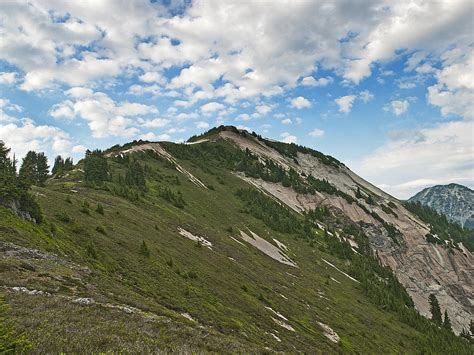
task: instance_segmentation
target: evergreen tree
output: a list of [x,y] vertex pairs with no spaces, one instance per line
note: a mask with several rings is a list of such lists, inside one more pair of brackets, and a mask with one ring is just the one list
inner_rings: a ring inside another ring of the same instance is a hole
[[49,172],[49,168],[47,158],[44,153],[37,153],[33,151],[29,151],[23,159],[21,167],[20,166],[19,176],[23,183],[27,185],[27,186],[35,184],[42,185],[46,180],[48,176]]
[[38,185],[43,185],[47,179],[49,174],[49,168],[47,158],[44,153],[37,153],[36,160],[36,168],[35,183],[40,184]]
[[33,184],[36,182],[37,172],[37,154],[33,151],[29,151],[23,159],[22,164],[19,171],[19,176],[22,181],[28,186]]
[[109,170],[108,166],[107,161],[103,154],[100,150],[91,151],[87,150],[84,161],[84,174],[86,182],[96,182],[107,181],[109,178]]
[[440,307],[437,299],[435,295],[430,293],[429,297],[430,309],[432,315],[431,319],[438,325],[442,325],[442,316]]
[[53,175],[56,175],[58,173],[62,172],[62,171],[64,167],[64,161],[60,154],[55,159],[53,167],[51,171]]
[[73,168],[73,163],[72,158],[68,157],[65,161],[61,156],[62,155],[58,155],[55,159],[54,165],[51,172],[54,175],[70,170]]
[[130,164],[130,165],[126,173],[125,179],[125,183],[130,186],[135,186],[139,187],[143,189],[146,187],[145,182],[144,171],[141,165],[135,160]]
[[16,175],[15,162],[9,158],[10,149],[6,147],[3,141],[0,141],[0,198],[12,199],[16,197],[19,191],[18,190]]
[[452,328],[449,316],[448,315],[447,310],[445,310],[444,314],[444,318],[443,327],[450,331],[452,331]]

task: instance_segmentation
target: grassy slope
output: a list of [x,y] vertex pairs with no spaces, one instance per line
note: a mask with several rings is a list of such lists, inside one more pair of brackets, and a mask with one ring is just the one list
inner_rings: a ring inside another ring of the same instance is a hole
[[[362,353],[377,353],[382,348],[387,352],[409,352],[416,348],[418,333],[369,302],[355,283],[324,263],[322,257],[344,269],[344,265],[337,259],[315,248],[310,248],[307,242],[274,232],[257,219],[239,212],[242,204],[234,192],[240,187],[248,187],[244,182],[227,171],[211,168],[205,172],[192,162],[182,161],[184,166],[214,190],[199,188],[169,166],[150,157],[142,157],[140,161],[160,170],[160,182],[150,181],[148,193],[138,202],[132,202],[104,191],[88,188],[73,178],[52,180],[43,188],[33,188],[46,217],[41,227],[20,220],[6,209],[0,209],[0,240],[51,252],[65,259],[89,268],[90,272],[77,267],[64,266],[50,260],[19,259],[11,257],[0,259],[0,283],[6,286],[21,286],[49,292],[53,296],[36,296],[7,292],[7,300],[12,306],[12,316],[19,328],[24,329],[35,350],[47,352],[65,350],[87,351],[112,350],[144,351],[151,349],[186,350],[190,348],[203,350],[254,351],[267,348],[284,351],[332,352],[353,349]],[[230,239],[231,234],[238,239],[238,229],[250,229],[270,241],[273,236],[286,244],[299,268],[293,268],[274,261],[249,245],[244,247]],[[131,314],[101,305],[81,306],[70,301],[75,297],[91,297],[103,304],[125,304],[159,317],[151,320],[142,314]],[[181,191],[187,204],[183,210],[175,207],[158,196],[156,190],[157,184]],[[210,250],[178,235],[178,225],[211,241],[215,247]],[[325,337],[317,321],[329,324],[343,339],[342,344],[334,344]],[[271,318],[276,316],[264,307],[269,306],[287,317],[295,332],[288,331],[275,323]],[[152,253],[149,259],[141,256],[138,250],[143,239]],[[63,223],[56,217],[59,212],[66,212],[75,222]],[[91,205],[90,215],[79,212],[84,199]],[[95,260],[86,252],[91,240],[98,255]],[[104,216],[93,211],[98,202],[104,206]],[[189,313],[198,323],[191,322],[181,316],[182,311]],[[105,235],[96,231],[96,226],[103,226]],[[282,341],[278,342],[268,332],[276,334]],[[188,277],[190,271],[197,273],[197,278]],[[178,177],[180,185],[173,184],[174,176]],[[50,232],[52,222],[56,227],[56,232]],[[65,202],[69,194],[72,203]],[[119,168],[112,162],[113,171]]]

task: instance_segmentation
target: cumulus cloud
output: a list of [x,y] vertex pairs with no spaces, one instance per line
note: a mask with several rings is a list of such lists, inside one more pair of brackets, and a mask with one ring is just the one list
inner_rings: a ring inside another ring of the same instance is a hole
[[282,124],[287,125],[291,124],[293,123],[291,119],[289,118],[285,118],[287,119],[283,119],[281,122]]
[[347,95],[335,99],[334,101],[339,107],[339,111],[343,113],[348,113],[351,111],[354,101],[357,97],[354,95]]
[[322,87],[327,85],[333,82],[333,79],[330,77],[323,77],[316,79],[312,76],[306,76],[308,77],[304,77],[301,81],[301,85],[306,86]]
[[411,131],[393,132],[389,142],[379,147],[376,151],[360,161],[353,164],[354,169],[365,178],[376,183],[379,187],[400,198],[407,198],[425,187],[436,184],[443,184],[456,182],[470,186],[474,186],[474,178],[472,173],[474,169],[472,134],[474,130],[474,123],[470,121],[459,121],[440,124],[434,127]]
[[59,154],[67,155],[71,152],[72,142],[70,135],[57,127],[46,125],[38,125],[30,119],[23,119],[21,123],[9,123],[4,125],[0,124],[0,136],[7,146],[11,147],[17,158],[20,159],[30,150],[41,151],[46,152],[48,155]]
[[9,85],[14,84],[17,80],[17,73],[15,72],[0,72],[0,85],[2,84]]
[[307,99],[302,96],[298,96],[300,97],[293,98],[290,103],[291,107],[298,109],[308,108],[312,106],[311,102]]
[[196,128],[201,129],[205,129],[209,128],[210,125],[207,122],[203,121],[198,121],[200,122],[196,122]]
[[206,104],[205,104],[200,107],[201,112],[205,114],[210,114],[216,111],[224,109],[226,107],[222,104],[217,102],[210,102]]
[[261,115],[265,115],[271,112],[272,110],[272,106],[268,105],[257,105],[255,109],[256,112]]
[[316,128],[311,131],[310,131],[308,135],[315,138],[319,138],[323,136],[324,136],[325,132],[324,130],[317,128]]
[[287,132],[283,132],[280,136],[281,136],[283,142],[288,143],[297,143],[297,137]]
[[359,94],[360,99],[365,103],[369,102],[370,101],[374,98],[374,96],[370,91],[366,90],[362,91]]
[[434,85],[428,88],[428,102],[433,105],[439,107],[443,116],[447,116],[451,114],[458,115],[466,119],[474,119],[474,49],[470,47],[467,49],[456,48],[444,54],[444,68],[438,72],[436,76],[438,82]]
[[384,106],[384,111],[392,112],[394,115],[399,116],[405,113],[408,109],[410,104],[408,100],[395,100]]
[[79,117],[87,122],[89,127],[92,132],[93,137],[98,138],[114,136],[130,137],[140,132],[136,126],[140,124],[146,127],[157,127],[167,122],[157,119],[147,121],[140,117],[146,115],[159,113],[158,109],[154,106],[131,102],[126,101],[117,103],[106,94],[101,92],[95,92],[86,88],[76,87],[65,92],[70,99],[54,106],[50,112],[51,116],[57,119],[63,118],[70,119]]
[[155,118],[157,119],[145,120],[143,119],[139,120],[140,124],[144,127],[151,128],[161,128],[166,126],[171,122],[169,119],[159,118]]

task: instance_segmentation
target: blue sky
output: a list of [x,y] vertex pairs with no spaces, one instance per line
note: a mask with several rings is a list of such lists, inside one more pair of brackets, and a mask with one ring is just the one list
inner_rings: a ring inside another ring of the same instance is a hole
[[397,197],[405,198],[427,186],[455,182],[474,187],[474,48],[473,1],[415,1],[255,2],[242,5],[234,1],[76,1],[32,1],[0,2],[0,136],[20,158],[30,149],[46,152],[51,159],[58,154],[81,158],[86,148],[103,148],[137,139],[182,141],[215,125],[228,124],[244,127],[271,138],[306,145],[338,158],[363,177]]

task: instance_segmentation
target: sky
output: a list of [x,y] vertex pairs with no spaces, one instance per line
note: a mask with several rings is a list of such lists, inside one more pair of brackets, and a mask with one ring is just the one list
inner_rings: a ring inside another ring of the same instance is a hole
[[216,125],[227,124],[254,131],[266,137],[304,145],[336,157],[361,176],[398,198],[407,198],[427,186],[455,182],[474,188],[474,4],[473,0],[425,1],[227,1],[80,0],[18,1],[2,0],[0,4],[0,137],[20,159],[28,150],[45,151],[51,161],[56,155],[71,156],[76,161],[83,157],[86,149],[105,148],[137,139],[181,142]]

